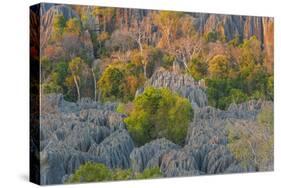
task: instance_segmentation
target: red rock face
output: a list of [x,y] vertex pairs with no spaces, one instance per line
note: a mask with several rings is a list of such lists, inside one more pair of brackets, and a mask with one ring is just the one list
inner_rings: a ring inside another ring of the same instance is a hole
[[264,17],[262,20],[263,26],[263,34],[264,38],[263,38],[265,53],[265,62],[267,67],[270,72],[273,72],[274,56],[274,19],[272,18],[268,18]]
[[66,19],[67,20],[71,18],[78,17],[78,16],[70,7],[63,5],[55,5],[57,6],[50,5],[50,7],[46,7],[46,5],[44,4],[45,6],[41,6],[40,15],[41,15],[40,20],[40,49],[43,49],[46,45],[51,35],[52,29],[53,20],[55,15],[58,14],[63,14]]
[[222,15],[218,15],[212,14],[213,15],[205,14],[200,14],[196,16],[197,18],[195,25],[196,25],[197,29],[200,33],[205,34],[213,30],[217,31],[219,33],[224,35],[226,40],[228,41],[232,39],[238,35],[243,39],[249,39],[250,37],[255,35],[261,42],[263,47],[265,51],[265,59],[267,68],[269,72],[273,72],[274,48],[274,19],[270,17],[243,16]]

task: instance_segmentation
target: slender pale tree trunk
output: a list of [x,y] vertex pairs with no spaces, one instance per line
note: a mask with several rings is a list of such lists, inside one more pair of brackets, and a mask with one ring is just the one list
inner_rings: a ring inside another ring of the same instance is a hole
[[97,85],[95,73],[93,67],[92,69],[92,73],[94,81],[94,101],[97,101]]
[[147,63],[142,60],[143,62],[143,64],[144,68],[143,66],[144,70],[144,77],[147,78],[146,69],[147,71]]
[[147,77],[146,72],[146,68],[147,66],[145,60],[144,62],[143,51],[143,47],[141,41],[141,36],[140,32],[137,40],[136,40],[138,44],[140,52],[141,58],[141,62],[143,66],[144,76],[146,79]]
[[77,78],[74,74],[73,79],[74,77],[74,81],[76,88],[78,97],[77,100],[80,101],[80,92],[78,83]]

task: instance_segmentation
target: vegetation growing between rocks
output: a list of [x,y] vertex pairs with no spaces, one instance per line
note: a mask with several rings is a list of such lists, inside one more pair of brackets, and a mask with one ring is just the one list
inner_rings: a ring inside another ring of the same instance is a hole
[[159,168],[155,167],[156,168],[148,168],[146,169],[141,173],[134,172],[130,169],[111,169],[105,166],[104,164],[98,163],[87,162],[79,167],[66,181],[65,183],[75,183],[86,182],[107,181],[129,180],[136,179],[160,178],[162,175]]
[[241,163],[243,166],[248,168],[251,167],[258,171],[266,171],[272,167],[268,164],[273,164],[273,143],[274,139],[273,130],[273,110],[272,106],[265,106],[259,114],[257,118],[258,122],[254,125],[248,126],[250,125],[240,125],[233,127],[229,128],[228,141],[228,147],[234,155]]
[[172,92],[168,89],[164,88],[158,89],[151,87],[147,87],[143,93],[135,98],[133,102],[133,110],[129,113],[129,117],[125,118],[124,120],[127,125],[128,130],[132,136],[134,140],[138,145],[142,145],[154,139],[164,137],[178,144],[183,144],[185,139],[189,124],[191,122],[193,115],[193,111],[190,103],[187,99],[183,98]]

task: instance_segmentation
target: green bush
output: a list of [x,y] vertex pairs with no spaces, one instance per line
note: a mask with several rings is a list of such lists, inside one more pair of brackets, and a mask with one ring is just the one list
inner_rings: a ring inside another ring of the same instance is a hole
[[98,82],[98,86],[100,89],[103,99],[107,99],[111,100],[122,99],[125,94],[125,86],[126,88],[125,81],[125,71],[122,67],[118,66],[111,66],[107,67],[101,76],[100,80]]
[[166,54],[164,54],[162,58],[163,66],[163,67],[168,68],[172,66],[175,59],[176,58],[172,55]]
[[125,102],[133,99],[135,95],[135,93],[137,89],[144,81],[143,77],[139,75],[136,69],[138,68],[134,66],[134,65],[130,63],[128,64],[120,62],[121,63],[115,63],[108,66],[102,74],[98,82],[98,87],[101,92],[103,102],[104,101],[120,101]]
[[138,96],[133,102],[134,106],[128,117],[124,120],[127,125],[128,130],[134,140],[138,145],[142,145],[154,139],[164,137],[178,144],[182,144],[185,138],[189,124],[193,116],[192,108],[190,102],[186,99],[179,96],[166,88],[158,89],[151,87],[145,89],[144,93]]
[[133,177],[133,173],[131,169],[115,169],[114,171],[113,169],[112,180],[127,180],[135,178]]
[[83,182],[87,182],[102,181],[111,180],[112,176],[112,173],[104,164],[87,162],[83,165],[80,166],[76,171],[67,181],[67,183]]
[[188,65],[188,72],[194,79],[199,80],[205,77],[206,77],[206,76],[208,72],[208,64],[200,59],[201,58],[195,58],[191,59],[191,60]]
[[215,30],[208,32],[204,37],[206,42],[215,42],[219,39],[219,35],[218,32],[217,32]]
[[79,167],[74,173],[74,174],[70,176],[66,182],[67,183],[89,182],[103,181],[118,180],[140,179],[144,179],[160,177],[162,176],[159,167],[149,168],[145,169],[143,172],[139,172],[137,173],[132,171],[132,169],[111,169],[104,165],[105,164],[88,162]]
[[224,55],[215,55],[209,62],[209,64],[208,71],[211,78],[222,79],[227,78],[231,67],[230,66],[230,62],[228,57]]
[[154,168],[149,168],[145,169],[142,173],[137,173],[136,175],[136,179],[141,179],[156,178],[161,177],[162,175],[161,171],[160,171],[159,167],[152,167]]
[[229,93],[229,97],[228,95],[229,101],[230,103],[234,103],[238,104],[244,102],[248,99],[248,96],[243,92],[239,89],[231,89]]

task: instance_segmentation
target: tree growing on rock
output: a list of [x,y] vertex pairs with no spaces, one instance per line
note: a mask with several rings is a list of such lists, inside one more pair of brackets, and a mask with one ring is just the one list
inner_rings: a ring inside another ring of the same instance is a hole
[[193,111],[190,102],[186,99],[179,96],[166,88],[158,89],[151,87],[145,89],[144,93],[138,96],[133,102],[134,106],[133,110],[129,113],[129,117],[124,120],[127,125],[128,130],[132,136],[134,140],[138,145],[142,145],[154,139],[159,138],[165,137],[170,140],[174,142],[179,144],[183,144],[188,128],[190,122],[192,118]]
[[135,67],[131,68],[132,64],[126,64],[121,62],[109,65],[102,74],[97,84],[102,96],[102,100],[106,101],[106,100],[110,101],[114,100],[121,101],[125,101],[132,100],[138,87],[143,83],[143,79],[139,76],[138,79],[136,74],[134,74],[135,70],[134,69]]
[[112,176],[112,174],[109,168],[107,168],[104,164],[98,163],[94,163],[88,162],[83,165],[81,165],[77,171],[67,180],[67,183],[84,182],[103,181],[110,180]]
[[83,61],[80,57],[75,57],[77,58],[72,59],[69,63],[68,67],[70,74],[69,78],[67,78],[73,80],[76,88],[77,94],[77,100],[80,100],[81,97],[80,92],[80,76],[79,76],[81,73],[81,67],[84,62]]
[[254,167],[256,171],[265,171],[273,169],[273,143],[274,139],[273,130],[273,105],[265,105],[262,109],[258,116],[256,121],[251,123],[250,122],[237,124],[233,127],[229,127],[228,140],[228,147],[237,160],[238,159],[243,166],[246,167],[250,166]]
[[90,182],[106,181],[115,180],[120,180],[141,179],[145,179],[161,177],[163,175],[160,171],[159,167],[149,168],[145,169],[142,173],[138,172],[133,172],[132,169],[111,169],[109,168],[105,165],[101,163],[86,162],[86,163],[80,166],[66,181],[66,183]]
[[208,68],[208,64],[201,59],[197,57],[198,58],[195,58],[191,59],[191,60],[188,65],[188,69],[187,72],[192,75],[191,76],[197,80],[203,79],[203,78],[207,76]]
[[209,65],[208,71],[210,75],[211,78],[216,78],[220,79],[227,78],[229,72],[230,66],[229,60],[227,56],[223,55],[216,55],[210,60]]
[[164,11],[160,11],[159,13],[155,13],[153,17],[154,22],[156,23],[159,28],[162,35],[158,45],[161,47],[170,48],[171,46],[171,42],[176,38],[177,30],[178,27],[180,23],[181,18],[183,15],[184,14],[180,12]]

